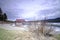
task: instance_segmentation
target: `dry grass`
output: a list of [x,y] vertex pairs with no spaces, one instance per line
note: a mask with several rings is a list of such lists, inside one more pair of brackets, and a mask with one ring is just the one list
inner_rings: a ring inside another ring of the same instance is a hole
[[34,22],[33,24],[28,26],[29,30],[30,31],[27,31],[23,30],[25,31],[19,30],[13,30],[15,31],[11,30],[8,30],[0,29],[0,33],[1,31],[0,36],[0,40],[57,40],[57,39],[51,36],[51,37],[43,35],[52,31],[50,29],[46,30],[45,29],[45,25],[46,25],[43,21],[41,25],[36,25]]
[[46,37],[42,34],[39,34],[39,35],[33,32],[21,31],[15,31],[15,33],[14,40],[57,40],[55,38],[51,37]]
[[0,40],[57,40],[55,38],[51,37],[46,37],[42,34],[39,34],[39,35],[34,32],[25,31],[15,30],[16,31],[2,29],[0,27]]

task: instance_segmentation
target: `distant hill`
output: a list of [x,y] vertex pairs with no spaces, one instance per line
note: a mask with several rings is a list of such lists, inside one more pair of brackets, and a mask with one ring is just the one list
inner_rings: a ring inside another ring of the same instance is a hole
[[4,22],[8,23],[15,23],[15,21],[7,20],[7,21]]
[[50,19],[44,21],[51,22],[60,22],[60,18],[55,18],[57,19]]

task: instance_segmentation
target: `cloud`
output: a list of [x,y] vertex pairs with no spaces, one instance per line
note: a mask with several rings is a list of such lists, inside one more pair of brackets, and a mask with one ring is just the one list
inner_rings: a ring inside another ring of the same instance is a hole
[[[45,18],[45,14],[48,15],[46,16],[48,20],[49,19],[59,17],[58,15],[60,15],[59,13],[60,13],[58,9],[60,8],[60,2],[59,4],[60,0],[0,0],[0,5],[2,6],[0,6],[4,12],[6,12],[8,16],[8,19],[15,20],[13,19],[22,18],[28,20],[40,20]],[[52,16],[52,14],[53,14],[53,15]]]

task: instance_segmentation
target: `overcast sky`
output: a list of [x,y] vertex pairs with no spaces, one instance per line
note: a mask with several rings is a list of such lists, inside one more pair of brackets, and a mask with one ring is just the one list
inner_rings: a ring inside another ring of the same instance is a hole
[[15,20],[19,18],[22,19],[20,18],[27,20],[41,20],[45,18],[46,16],[46,19],[51,19],[55,18],[60,17],[60,0],[0,0],[0,7],[2,8],[3,12],[5,12],[7,15],[9,20]]

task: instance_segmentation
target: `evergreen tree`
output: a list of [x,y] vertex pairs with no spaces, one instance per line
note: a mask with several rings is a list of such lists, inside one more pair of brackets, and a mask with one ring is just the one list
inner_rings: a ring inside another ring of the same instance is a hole
[[7,20],[7,16],[6,13],[2,14],[3,13],[1,7],[0,10],[0,21],[6,21]]
[[2,21],[3,20],[2,9],[0,7],[0,21]]
[[0,7],[0,14],[2,14],[2,9]]
[[7,16],[5,12],[3,15],[3,20],[6,21],[7,20]]

